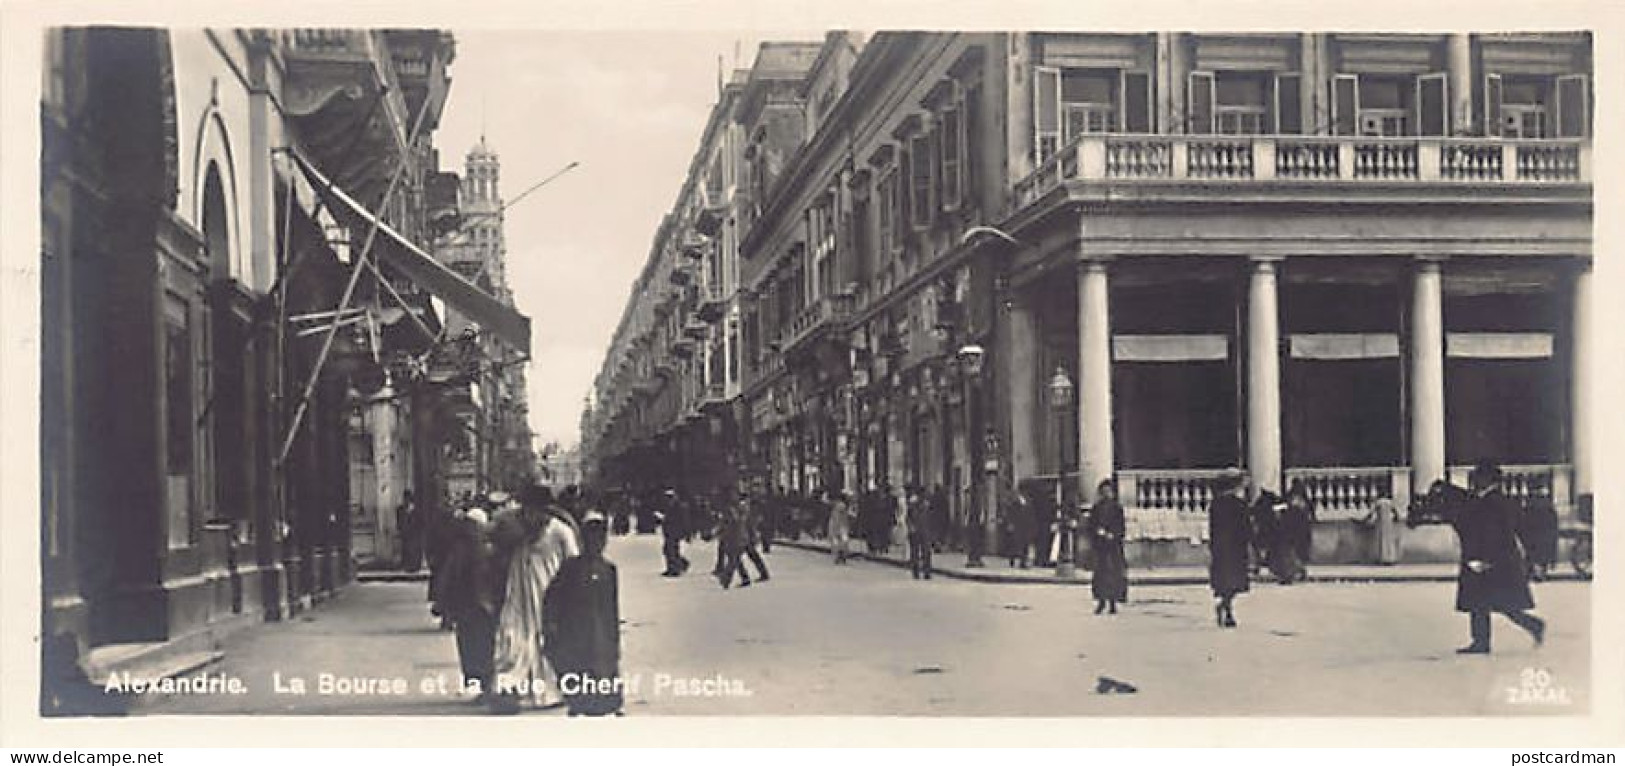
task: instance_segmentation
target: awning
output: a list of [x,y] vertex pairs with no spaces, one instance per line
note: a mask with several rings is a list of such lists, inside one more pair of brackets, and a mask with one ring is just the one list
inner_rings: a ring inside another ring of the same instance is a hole
[[380,260],[409,278],[416,284],[442,300],[450,307],[526,355],[530,352],[530,320],[512,307],[483,291],[456,272],[442,264],[380,219],[327,178],[307,159],[296,150],[290,153],[312,184],[337,208],[348,211],[369,226],[377,225],[382,235],[374,244]]

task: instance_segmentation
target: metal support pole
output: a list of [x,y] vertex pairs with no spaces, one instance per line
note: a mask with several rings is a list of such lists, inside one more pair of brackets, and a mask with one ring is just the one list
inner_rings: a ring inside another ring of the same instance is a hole
[[[308,378],[278,454],[277,465],[284,463],[293,443],[339,329],[336,322],[324,338],[322,346]],[[370,256],[372,247],[383,224],[382,213],[378,212],[375,216],[367,238],[353,265],[351,275],[337,308],[341,312],[348,307],[363,270],[363,265]],[[410,160],[404,153],[391,175],[390,181],[379,205],[380,211],[385,208],[397,189]],[[408,146],[414,145],[428,111],[428,104],[424,104],[420,109],[407,141]]]

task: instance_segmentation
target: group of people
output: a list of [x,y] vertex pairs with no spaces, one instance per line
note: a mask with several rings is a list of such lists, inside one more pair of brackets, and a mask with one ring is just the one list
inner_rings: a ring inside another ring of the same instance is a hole
[[591,499],[571,488],[557,498],[545,485],[522,488],[516,498],[500,491],[473,499],[431,529],[428,541],[431,571],[429,594],[432,611],[454,632],[465,689],[496,713],[517,713],[525,702],[544,708],[566,706],[571,715],[619,715],[623,701],[615,684],[560,684],[560,677],[613,680],[619,677],[618,573],[604,555],[608,534],[608,518],[594,508]]
[[[1535,606],[1529,583],[1531,571],[1521,528],[1528,525],[1531,512],[1503,492],[1500,467],[1484,462],[1470,472],[1466,490],[1440,480],[1416,506],[1435,520],[1450,524],[1459,538],[1460,552],[1455,609],[1469,615],[1470,643],[1457,651],[1464,654],[1485,654],[1491,651],[1491,615],[1499,613],[1527,632],[1538,646],[1544,639],[1547,623],[1528,612]],[[1215,616],[1220,627],[1235,627],[1234,598],[1249,590],[1251,570],[1260,558],[1283,583],[1301,579],[1308,548],[1307,529],[1313,520],[1313,509],[1301,487],[1292,488],[1285,503],[1278,503],[1268,491],[1251,492],[1246,474],[1238,472],[1217,480],[1209,509],[1210,585],[1216,599]],[[1555,511],[1552,515],[1551,551],[1541,553],[1555,556]],[[1419,513],[1413,510],[1410,524],[1419,523]],[[1264,506],[1274,510],[1274,515],[1261,515]],[[1260,546],[1259,534],[1268,535]]]
[[712,574],[724,589],[731,588],[736,575],[741,587],[748,587],[752,582],[744,563],[748,558],[757,571],[756,583],[769,581],[770,574],[758,548],[770,552],[773,533],[762,521],[766,504],[742,489],[733,502],[716,514],[698,514],[693,506],[683,502],[676,490],[667,488],[652,505],[663,539],[664,577],[680,577],[689,570],[691,563],[682,553],[682,546],[697,535],[714,537],[717,542],[717,558]]

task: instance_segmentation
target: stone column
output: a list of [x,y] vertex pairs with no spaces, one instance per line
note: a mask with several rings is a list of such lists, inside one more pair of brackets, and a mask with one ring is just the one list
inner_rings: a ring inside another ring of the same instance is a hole
[[1077,385],[1079,412],[1079,464],[1080,500],[1085,503],[1093,503],[1095,486],[1101,481],[1111,477],[1114,471],[1111,378],[1112,373],[1109,316],[1109,287],[1106,262],[1090,258],[1080,265],[1078,275],[1079,372]]
[[1570,356],[1572,391],[1571,399],[1573,492],[1576,496],[1593,491],[1592,457],[1593,451],[1591,416],[1593,412],[1591,372],[1593,321],[1591,302],[1591,265],[1588,261],[1575,273],[1573,287],[1573,307],[1571,352]]
[[1012,480],[1018,483],[1039,473],[1039,425],[1036,419],[1040,412],[1037,399],[1040,384],[1036,321],[1032,308],[1013,298],[1008,317],[1008,333],[1009,345],[1002,355],[1008,382],[1010,435],[1009,456]]
[[1446,475],[1445,452],[1444,330],[1442,302],[1442,264],[1439,260],[1425,259],[1417,263],[1414,277],[1411,325],[1411,459],[1413,475],[1412,492],[1425,493],[1432,482]]
[[1282,475],[1279,336],[1276,266],[1277,258],[1254,258],[1249,283],[1248,311],[1247,440],[1248,449],[1247,465],[1252,478],[1260,488],[1283,493]]
[[1462,33],[1449,34],[1447,55],[1449,119],[1451,135],[1468,135],[1472,133],[1473,99],[1471,35]]

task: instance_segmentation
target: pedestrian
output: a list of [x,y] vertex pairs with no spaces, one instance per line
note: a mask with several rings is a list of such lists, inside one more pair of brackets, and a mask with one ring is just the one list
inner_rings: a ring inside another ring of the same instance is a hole
[[1524,501],[1519,521],[1518,534],[1527,555],[1531,580],[1544,581],[1557,559],[1558,531],[1558,518],[1547,483],[1538,480],[1530,486],[1530,494]]
[[1491,649],[1491,612],[1498,612],[1529,633],[1538,647],[1543,641],[1547,623],[1527,612],[1535,606],[1529,586],[1526,567],[1516,536],[1518,506],[1500,490],[1501,472],[1496,464],[1485,462],[1475,467],[1469,475],[1469,499],[1461,505],[1454,517],[1454,526],[1460,541],[1461,556],[1455,609],[1469,614],[1471,643],[1457,651],[1463,654],[1488,654]]
[[443,579],[441,587],[443,608],[455,631],[456,644],[463,681],[462,689],[476,693],[476,702],[486,703],[493,688],[495,633],[505,583],[494,568],[496,558],[488,516],[484,510],[476,508],[462,514],[450,524],[454,538],[449,542],[445,560],[441,565]]
[[657,509],[663,537],[663,545],[662,550],[665,566],[662,577],[678,577],[685,573],[690,566],[690,562],[682,555],[681,549],[684,536],[688,534],[687,514],[674,489],[668,488],[662,494],[661,507]]
[[941,484],[937,484],[926,497],[930,512],[931,535],[934,552],[943,552],[948,546],[949,531],[952,526],[952,522],[947,491]]
[[1269,542],[1270,549],[1268,561],[1270,569],[1280,584],[1291,584],[1307,579],[1306,566],[1311,540],[1314,510],[1306,489],[1301,482],[1295,480],[1290,487],[1284,503],[1277,504],[1273,514],[1276,520],[1273,537]]
[[736,502],[724,517],[722,533],[719,537],[723,552],[722,570],[717,577],[724,590],[731,587],[735,574],[739,578],[741,587],[748,587],[751,582],[743,561],[748,556],[756,567],[759,581],[766,582],[770,577],[764,562],[756,552],[752,541],[754,522],[752,517],[750,497],[741,491]]
[[[1251,549],[1252,555],[1250,569],[1251,573],[1256,574],[1268,566],[1274,572],[1272,557],[1275,551],[1279,536],[1279,515],[1283,505],[1279,496],[1267,488],[1258,487],[1248,511],[1248,518],[1251,529]],[[1281,562],[1279,566],[1286,567],[1289,562]]]
[[418,508],[411,489],[403,490],[401,502],[397,510],[397,521],[400,538],[400,561],[402,572],[417,572],[422,566],[423,550],[422,510]]
[[833,495],[828,522],[828,536],[835,565],[845,565],[850,555],[849,548],[852,520],[850,497],[844,492],[837,491]]
[[560,675],[569,715],[599,716],[620,714],[624,701],[619,671],[620,645],[617,569],[603,554],[607,541],[607,523],[603,514],[594,509],[583,514],[581,554],[564,562],[547,591],[544,601],[543,626],[548,656]]
[[1097,498],[1088,515],[1086,529],[1094,555],[1094,567],[1091,583],[1092,594],[1096,600],[1095,615],[1106,611],[1116,615],[1118,603],[1126,602],[1128,584],[1126,557],[1124,551],[1124,538],[1126,531],[1124,511],[1117,499],[1115,482],[1109,479],[1101,481],[1097,488]]
[[784,528],[781,524],[789,499],[783,495],[758,498],[753,504],[756,535],[760,541],[762,553],[771,553],[772,542],[779,530]]
[[1220,627],[1231,628],[1237,625],[1233,610],[1233,597],[1249,590],[1249,546],[1251,542],[1251,528],[1248,507],[1244,500],[1247,484],[1245,474],[1225,474],[1214,481],[1214,495],[1209,507],[1210,586],[1217,600],[1216,617]]
[[1400,521],[1397,509],[1391,498],[1385,495],[1377,499],[1372,505],[1362,522],[1373,528],[1376,541],[1376,560],[1379,565],[1392,565],[1398,563],[1400,556]]
[[1007,483],[1000,483],[1000,494],[1008,529],[1007,553],[1010,567],[1029,568],[1029,553],[1033,543],[1033,531],[1036,521],[1034,508],[1023,492]]
[[500,713],[518,713],[520,700],[526,697],[543,707],[554,707],[562,703],[557,686],[557,677],[543,650],[542,616],[546,591],[565,560],[580,554],[579,533],[562,509],[553,504],[551,493],[546,487],[534,486],[526,488],[516,513],[510,513],[506,525],[508,539],[519,538],[512,550],[507,572],[506,594],[498,621],[495,652],[496,692],[493,706]]
[[929,508],[920,488],[912,485],[905,489],[904,510],[904,519],[901,526],[905,528],[911,574],[914,579],[931,579],[932,571],[932,559],[933,533]]
[[907,501],[908,489],[911,485],[905,485],[894,490],[894,495],[888,499],[889,503],[887,507],[891,517],[887,528],[890,534],[889,545],[904,549],[905,556],[908,543],[908,505]]

